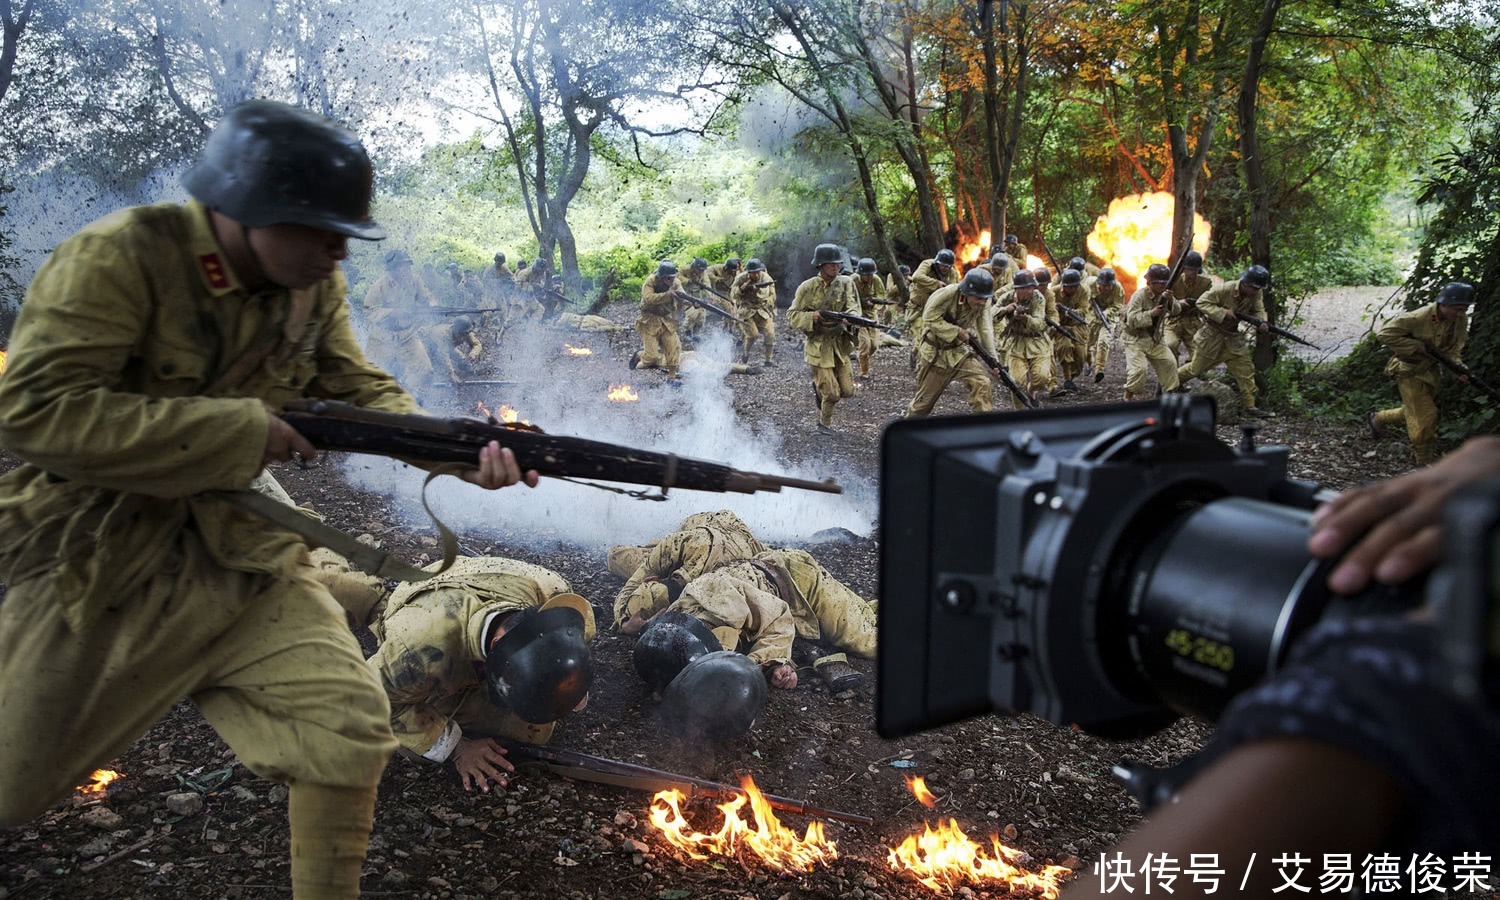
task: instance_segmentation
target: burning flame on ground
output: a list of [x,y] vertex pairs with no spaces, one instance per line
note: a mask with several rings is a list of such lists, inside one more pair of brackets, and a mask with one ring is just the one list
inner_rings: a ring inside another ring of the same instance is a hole
[[[1030,891],[1050,900],[1059,896],[1063,880],[1072,874],[1072,870],[1063,866],[1048,865],[1036,873],[1026,871],[1020,866],[1030,858],[1024,852],[1004,846],[996,835],[991,837],[992,852],[969,839],[953,818],[935,828],[925,822],[923,834],[907,836],[899,846],[888,849],[888,864],[891,869],[911,874],[918,882],[935,891],[951,891],[967,883],[979,885],[1002,885],[1008,892]],[[936,798],[927,790],[923,777],[908,779],[908,786],[925,806],[935,806]]]
[[479,412],[487,418],[491,418],[503,423],[517,423],[529,426],[530,422],[519,418],[519,413],[513,408],[505,404],[501,404],[497,411],[493,411],[481,401],[477,401],[476,405]]
[[[838,858],[836,842],[826,839],[821,822],[811,822],[802,837],[782,824],[751,778],[746,776],[741,783],[746,793],[717,806],[724,820],[718,831],[712,835],[692,830],[680,807],[685,797],[677,790],[662,791],[654,796],[649,819],[670,844],[694,859],[701,860],[716,856],[738,857],[743,850],[780,871],[809,871],[820,863],[828,863]],[[749,804],[754,824],[741,817],[741,810]]]
[[639,401],[639,394],[628,384],[610,384],[607,396],[610,401],[615,402],[635,402]]
[[575,356],[583,356],[592,355],[593,351],[591,349],[584,347],[576,347],[565,342],[564,346],[569,354]]
[[6,351],[0,350],[0,374],[4,373],[6,369],[6,359],[7,355]]
[[937,797],[927,788],[924,777],[918,776],[907,778],[908,785],[916,798],[924,807],[935,808],[937,804]]
[[77,791],[80,796],[87,797],[104,797],[108,785],[122,777],[120,772],[100,769],[93,772],[88,783],[78,786]]
[[[1106,214],[1098,219],[1087,240],[1089,250],[1121,273],[1130,276],[1139,276],[1152,263],[1169,264],[1175,197],[1166,191],[1146,194],[1129,195],[1112,200]],[[1206,254],[1209,245],[1210,229],[1205,219],[1194,213],[1193,249]]]

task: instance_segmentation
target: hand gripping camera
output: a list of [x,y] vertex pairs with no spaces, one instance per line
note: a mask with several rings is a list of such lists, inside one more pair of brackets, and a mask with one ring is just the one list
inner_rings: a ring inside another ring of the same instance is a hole
[[1144,402],[907,421],[891,425],[883,435],[880,528],[882,543],[877,726],[889,738],[990,711],[1026,712],[1109,736],[1139,736],[1187,713],[1213,719],[1232,697],[1279,667],[1299,634],[1324,617],[1400,612],[1418,605],[1422,587],[1376,588],[1356,597],[1333,596],[1324,586],[1330,563],[1311,559],[1306,552],[1309,519],[1321,496],[1317,485],[1287,478],[1288,448],[1255,445],[1255,425],[1245,425],[1237,447],[1216,438],[1214,405],[1208,397],[1170,394],[1157,403]]

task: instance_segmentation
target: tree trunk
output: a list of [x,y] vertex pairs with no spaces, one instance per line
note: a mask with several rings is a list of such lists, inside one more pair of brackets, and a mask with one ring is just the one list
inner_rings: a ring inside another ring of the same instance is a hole
[[27,0],[19,13],[13,15],[12,0],[0,0],[0,26],[3,26],[3,43],[0,43],[0,100],[3,100],[14,75],[14,66],[18,53],[19,41],[27,26],[35,0]]
[[[1250,198],[1249,239],[1252,263],[1271,268],[1270,222],[1269,217],[1270,195],[1263,168],[1257,133],[1257,109],[1258,89],[1266,47],[1282,0],[1263,0],[1260,18],[1251,39],[1240,85],[1237,108],[1240,133],[1240,145],[1246,192]],[[1276,362],[1276,343],[1271,340],[1258,340],[1254,355],[1258,379]],[[1279,304],[1271,291],[1267,289],[1264,299],[1268,321],[1275,322],[1279,319]]]

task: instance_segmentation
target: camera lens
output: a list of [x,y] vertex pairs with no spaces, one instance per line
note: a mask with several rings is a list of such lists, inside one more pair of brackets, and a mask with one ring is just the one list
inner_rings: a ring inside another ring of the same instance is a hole
[[1398,612],[1415,607],[1421,598],[1420,586],[1408,586],[1399,591],[1380,587],[1350,598],[1333,594],[1324,586],[1331,563],[1310,558],[1306,549],[1310,511],[1239,497],[1198,500],[1190,493],[1180,493],[1159,503],[1135,525],[1148,535],[1116,554],[1116,568],[1101,610],[1101,634],[1111,646],[1104,655],[1107,667],[1125,694],[1162,702],[1179,712],[1214,719],[1231,698],[1281,666],[1296,638],[1324,617]]

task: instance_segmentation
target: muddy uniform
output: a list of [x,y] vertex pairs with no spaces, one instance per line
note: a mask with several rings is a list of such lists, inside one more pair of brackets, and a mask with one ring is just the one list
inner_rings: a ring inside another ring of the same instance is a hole
[[[1030,301],[1019,301],[1013,287],[1009,294],[991,307],[996,346],[1005,356],[1007,366],[1012,376],[1024,391],[1034,395],[1039,391],[1047,390],[1052,378],[1053,347],[1047,324],[1047,291],[1032,289]],[[1012,302],[1021,304],[1013,313],[1004,314],[997,311]]]
[[[877,317],[877,309],[885,309],[869,301],[879,298],[884,293],[882,284],[878,274],[863,275],[857,274],[852,277],[856,294],[860,301],[861,315],[873,319]],[[879,330],[872,328],[860,328],[857,340],[857,350],[860,362],[860,376],[869,376],[873,357],[879,345]]]
[[1182,303],[1174,297],[1160,316],[1152,316],[1151,311],[1159,302],[1143,284],[1131,298],[1125,310],[1124,338],[1127,372],[1124,394],[1127,400],[1144,398],[1148,395],[1147,382],[1147,367],[1155,372],[1161,392],[1173,390],[1178,386],[1177,362],[1163,342],[1162,333],[1167,316],[1180,309]]
[[971,409],[977,413],[993,410],[993,391],[991,375],[968,345],[957,340],[961,328],[978,335],[981,345],[993,355],[997,350],[992,321],[992,306],[989,302],[976,309],[963,299],[957,284],[942,288],[929,298],[923,316],[922,338],[917,344],[916,392],[906,412],[907,419],[929,415],[946,388],[956,377],[966,388]]
[[1241,321],[1226,320],[1226,312],[1247,312],[1263,320],[1267,317],[1263,302],[1264,292],[1257,292],[1252,299],[1242,295],[1238,280],[1222,284],[1202,295],[1197,304],[1205,322],[1196,335],[1196,346],[1189,362],[1178,369],[1177,376],[1179,383],[1186,383],[1222,362],[1236,382],[1245,408],[1256,409],[1256,389],[1252,357],[1253,337],[1240,330]]
[[239,283],[213,236],[204,205],[193,202],[130,208],[93,223],[59,246],[32,282],[13,335],[8,371],[0,383],[0,444],[27,462],[0,479],[0,572],[10,591],[0,607],[0,683],[10,687],[0,705],[0,824],[14,824],[36,815],[130,745],[183,697],[189,697],[247,767],[263,777],[296,784],[374,788],[393,748],[388,703],[346,624],[344,611],[313,577],[304,539],[228,503],[214,492],[246,489],[261,471],[271,409],[294,397],[319,396],[401,413],[418,409],[392,378],[365,362],[350,327],[341,273],[304,290],[268,288],[252,293]]
[[673,293],[680,288],[680,282],[675,276],[666,290],[657,290],[657,280],[649,276],[643,283],[640,306],[636,327],[642,341],[642,351],[638,368],[665,368],[669,378],[676,378],[681,349],[676,318],[677,299]]
[[886,305],[879,307],[877,318],[883,325],[891,325],[897,315],[901,300],[896,274],[892,273],[885,279],[885,291],[884,298],[890,302]]
[[764,359],[768,364],[773,361],[775,330],[775,288],[773,284],[765,284],[769,279],[768,274],[763,270],[754,272],[743,272],[735,278],[730,293],[735,305],[735,312],[739,323],[742,341],[741,359],[748,362],[755,340],[762,340],[764,348]]
[[1090,312],[1089,293],[1087,288],[1081,285],[1069,287],[1058,284],[1050,289],[1050,305],[1058,314],[1054,319],[1073,337],[1069,338],[1052,333],[1058,372],[1064,382],[1072,381],[1081,374],[1087,361],[1088,340],[1091,332],[1091,326],[1082,325],[1062,312],[1059,306],[1066,306],[1087,319]]
[[[705,271],[697,271],[690,268],[682,269],[679,276],[682,290],[690,296],[712,302],[717,302],[706,290],[707,280]],[[682,336],[688,338],[696,338],[704,326],[708,313],[704,309],[682,301],[678,301],[682,307]]]
[[[449,757],[466,731],[539,743],[549,739],[556,723],[530,724],[490,701],[483,672],[487,637],[492,631],[492,616],[541,606],[548,598],[570,590],[561,575],[533,564],[502,558],[460,556],[449,570],[424,582],[406,583],[395,589],[371,628],[380,644],[368,661],[390,698],[390,724],[403,753],[441,763]],[[592,622],[588,622],[584,639],[593,640]]]
[[1089,344],[1093,352],[1093,362],[1097,379],[1107,365],[1112,342],[1110,335],[1111,328],[1118,334],[1123,326],[1125,302],[1124,288],[1116,281],[1106,289],[1094,282],[1090,287],[1091,293],[1106,316],[1102,321],[1092,309],[1092,303],[1087,314],[1090,319]]
[[540,317],[545,309],[541,299],[542,287],[546,285],[550,276],[550,270],[535,262],[516,271],[512,286],[512,311],[510,321],[531,319]]
[[855,390],[849,360],[855,338],[844,324],[830,321],[815,322],[811,316],[818,310],[829,310],[859,315],[860,309],[852,280],[849,276],[838,275],[830,282],[825,282],[820,275],[809,278],[798,287],[788,317],[791,324],[807,335],[803,350],[805,360],[811,368],[814,386],[819,403],[819,424],[825,427],[831,426],[834,407],[841,399],[853,396]]
[[1204,275],[1191,276],[1184,271],[1171,286],[1172,295],[1185,302],[1182,312],[1169,318],[1164,330],[1164,341],[1175,358],[1182,347],[1190,362],[1194,352],[1194,339],[1203,323],[1203,313],[1197,308],[1196,301],[1214,286],[1212,281]]
[[1461,362],[1461,353],[1467,341],[1468,317],[1466,313],[1449,322],[1440,320],[1436,302],[1403,314],[1385,323],[1377,332],[1377,338],[1394,354],[1384,371],[1396,381],[1403,406],[1378,411],[1373,418],[1377,427],[1386,428],[1404,424],[1418,465],[1428,465],[1437,459],[1437,418],[1436,394],[1439,386],[1440,364],[1423,350],[1423,343],[1429,344],[1453,359]]
[[422,337],[422,329],[431,325],[434,315],[422,310],[439,305],[436,299],[422,284],[409,266],[395,272],[388,272],[374,283],[363,299],[364,315],[368,330],[366,348],[370,359],[388,369],[409,384],[426,386],[433,382],[435,370],[428,348]]
[[705,573],[726,564],[751,557],[766,549],[737,516],[726,510],[687,518],[678,530],[637,555],[632,547],[614,548],[610,553],[610,570],[618,573],[634,559],[638,560],[626,583],[617,594],[613,607],[616,624],[638,613],[650,617],[670,603],[666,581],[671,580],[680,586]]
[[737,276],[743,272],[743,268],[731,270],[723,264],[713,264],[705,272],[705,280],[708,286],[719,293],[726,296],[730,295],[733,283]]
[[926,304],[929,298],[937,291],[949,285],[957,284],[960,279],[956,266],[941,266],[933,259],[927,259],[920,264],[909,280],[910,294],[910,302],[905,311],[906,315],[907,335],[915,344],[920,341]]

